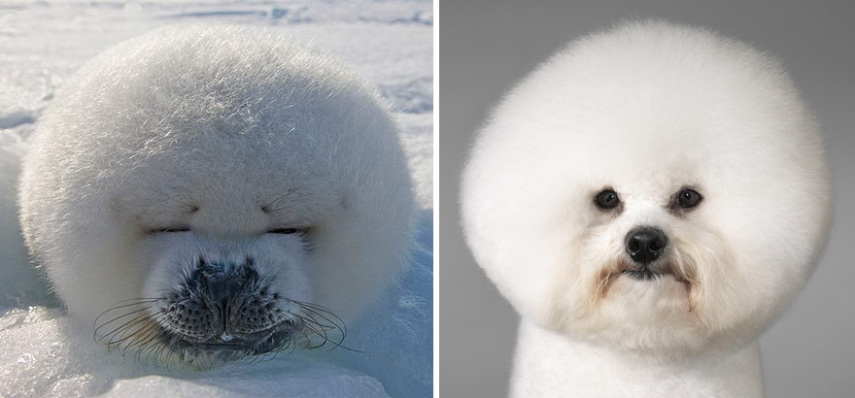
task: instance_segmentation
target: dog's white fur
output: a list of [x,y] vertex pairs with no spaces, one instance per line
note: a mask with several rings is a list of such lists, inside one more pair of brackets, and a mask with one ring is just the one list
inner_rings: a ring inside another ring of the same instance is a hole
[[[86,64],[66,86],[40,121],[23,168],[20,191],[21,220],[27,245],[46,271],[52,285],[74,318],[89,329],[99,313],[127,299],[161,296],[187,276],[199,255],[216,262],[242,261],[252,256],[260,274],[284,297],[322,305],[349,323],[367,309],[405,268],[413,235],[414,204],[410,176],[394,124],[374,90],[335,60],[284,39],[275,32],[256,28],[220,26],[166,27],[118,45]],[[282,228],[307,229],[306,235],[267,232]],[[156,232],[162,229],[182,230],[187,232]],[[158,308],[149,308],[154,320]]]
[[[481,130],[462,178],[463,227],[477,261],[523,318],[512,389],[514,396],[759,396],[763,394],[757,338],[789,304],[812,273],[824,249],[831,218],[831,185],[819,127],[778,61],[746,45],[705,30],[655,21],[629,23],[576,40],[543,64],[508,94]],[[624,249],[624,236],[638,225],[662,228],[670,241],[663,256],[673,274],[642,282],[620,273],[630,260]],[[604,211],[595,205],[594,197],[608,187],[619,193],[621,211]],[[674,206],[676,194],[689,186],[705,198],[690,212]]]

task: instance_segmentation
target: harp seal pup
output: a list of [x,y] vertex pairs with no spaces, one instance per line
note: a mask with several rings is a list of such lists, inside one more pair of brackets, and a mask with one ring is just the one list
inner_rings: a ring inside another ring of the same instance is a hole
[[746,45],[704,29],[654,21],[628,23],[575,40],[531,73],[499,104],[479,134],[462,179],[462,217],[467,239],[478,263],[522,317],[511,388],[513,397],[663,397],[758,397],[764,394],[758,338],[792,301],[816,267],[825,247],[832,215],[832,187],[821,130],[779,61]]
[[337,61],[285,39],[274,31],[248,27],[204,26],[165,27],[120,44],[84,65],[50,106],[31,139],[31,150],[24,161],[20,189],[20,216],[26,243],[74,320],[112,348],[133,351],[142,362],[202,369],[260,354],[341,341],[346,326],[371,306],[405,269],[413,238],[414,204],[410,175],[394,123],[374,90]]

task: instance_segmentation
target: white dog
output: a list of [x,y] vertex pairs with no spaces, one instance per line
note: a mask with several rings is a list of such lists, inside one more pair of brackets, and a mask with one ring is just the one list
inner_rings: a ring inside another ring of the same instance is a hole
[[824,249],[831,218],[831,180],[819,127],[778,61],[745,45],[702,29],[653,21],[627,24],[574,41],[521,82],[497,108],[480,133],[462,182],[463,226],[478,263],[523,317],[512,385],[512,396],[647,397],[755,397],[764,395],[757,337],[783,312],[812,273]]

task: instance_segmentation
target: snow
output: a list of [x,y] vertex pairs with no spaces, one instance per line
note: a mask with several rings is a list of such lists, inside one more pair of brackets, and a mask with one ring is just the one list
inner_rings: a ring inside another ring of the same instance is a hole
[[231,366],[200,374],[187,374],[155,368],[156,374],[146,374],[123,364],[120,357],[99,356],[93,342],[82,340],[86,337],[78,335],[59,310],[34,307],[28,310],[20,309],[9,310],[0,320],[0,335],[4,341],[3,348],[0,352],[0,377],[3,381],[0,394],[5,397],[62,397],[85,396],[124,397],[150,397],[158,391],[168,392],[168,396],[248,397],[271,396],[332,397],[387,397],[383,385],[376,379],[342,367],[294,354],[283,360],[264,361],[242,366]]
[[[70,397],[74,396],[145,397],[167,394],[171,397],[207,396],[216,397],[294,396],[301,397],[418,397],[432,395],[432,151],[433,87],[432,66],[432,4],[428,1],[193,1],[138,2],[112,1],[0,1],[0,276],[0,397]],[[28,259],[16,218],[15,197],[20,158],[27,152],[27,140],[44,108],[50,105],[54,90],[82,63],[117,42],[165,24],[201,21],[224,22],[273,26],[314,47],[337,56],[373,83],[389,104],[401,129],[401,136],[413,174],[420,206],[418,246],[411,262],[411,270],[399,287],[388,294],[389,298],[350,328],[344,349],[321,349],[310,352],[283,353],[251,363],[231,365],[208,372],[191,373],[139,366],[130,354],[109,353],[71,324]]]
[[9,129],[21,125],[35,122],[35,112],[31,110],[17,109],[0,116],[0,129]]

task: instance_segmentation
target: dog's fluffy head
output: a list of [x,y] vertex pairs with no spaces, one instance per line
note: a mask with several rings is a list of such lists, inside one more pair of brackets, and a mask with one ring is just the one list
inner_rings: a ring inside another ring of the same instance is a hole
[[830,178],[819,128],[778,61],[749,47],[704,30],[657,22],[630,23],[575,41],[551,58],[510,92],[480,132],[462,182],[463,224],[469,244],[482,268],[523,316],[543,326],[582,339],[614,345],[646,355],[674,357],[700,351],[737,346],[755,338],[787,306],[815,268],[826,241],[831,212]]

